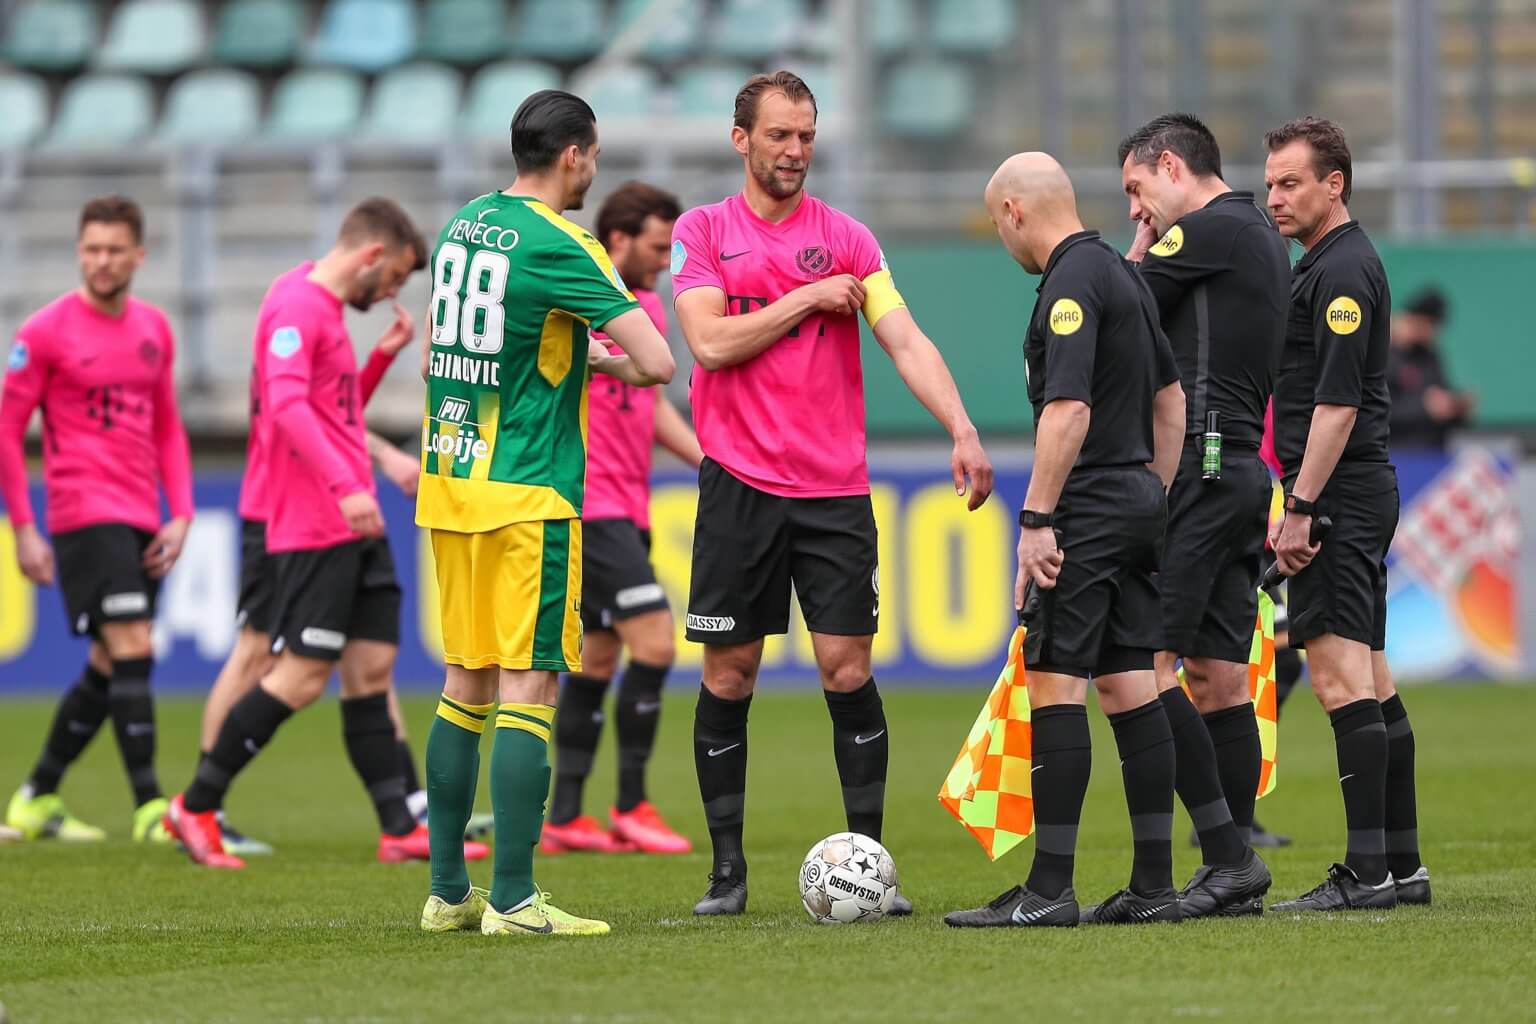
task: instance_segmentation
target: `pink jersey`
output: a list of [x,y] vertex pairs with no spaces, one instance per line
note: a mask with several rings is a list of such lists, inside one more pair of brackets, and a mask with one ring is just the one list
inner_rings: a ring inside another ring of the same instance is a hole
[[257,338],[265,339],[256,357],[260,414],[265,417],[265,492],[267,496],[267,549],[275,552],[332,547],[359,537],[348,526],[337,502],[353,492],[376,493],[367,452],[357,360],[345,323],[342,302],[326,289],[307,279],[308,266],[301,266],[275,281],[262,306],[257,329]]
[[[587,470],[583,520],[629,519],[642,529],[649,529],[650,475],[655,434],[655,411],[659,388],[636,388],[607,375],[593,375],[589,382]],[[634,295],[664,337],[667,330],[664,307],[655,292],[635,288]],[[611,342],[606,343],[613,354],[622,354],[622,350]],[[594,337],[604,341],[606,336],[595,332]]]
[[[868,494],[864,401],[858,317],[814,312],[778,341],[745,363],[713,371],[696,366],[691,377],[691,405],[699,441],[704,453],[741,481],[765,492],[787,497],[824,497]],[[796,211],[777,225],[757,216],[740,193],[717,204],[690,209],[675,223],[671,271],[675,296],[697,287],[716,287],[725,293],[727,315],[741,315],[763,307],[793,290],[835,274],[851,274],[862,281],[886,269],[877,241],[864,225],[806,193]]]
[[49,532],[68,531],[95,524],[121,523],[152,532],[162,523],[159,488],[163,486],[172,517],[191,518],[193,505],[189,447],[176,402],[173,370],[174,341],[168,320],[160,310],[131,296],[120,318],[100,313],[76,292],[67,293],[35,313],[21,328],[10,353],[0,405],[0,486],[13,527],[35,521],[28,493],[23,441],[33,411],[42,406],[44,471]]

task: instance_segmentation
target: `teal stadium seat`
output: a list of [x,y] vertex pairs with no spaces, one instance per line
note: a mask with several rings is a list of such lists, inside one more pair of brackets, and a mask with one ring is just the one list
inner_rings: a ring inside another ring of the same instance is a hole
[[808,15],[803,0],[725,0],[714,26],[712,50],[721,56],[750,60],[767,60],[794,48],[803,25],[808,23]]
[[649,9],[665,4],[670,8],[641,49],[640,54],[648,60],[661,63],[671,62],[693,55],[699,48],[705,15],[703,0],[624,0],[619,12],[619,27],[625,30]]
[[744,82],[752,73],[747,67],[734,65],[696,65],[684,69],[676,80],[677,112],[682,115],[717,118],[726,124],[732,118],[735,98]]
[[476,65],[504,56],[508,46],[508,16],[504,0],[428,0],[423,13],[421,38],[417,56],[424,59],[460,65]]
[[592,107],[598,118],[600,134],[606,127],[625,126],[626,122],[638,118],[648,118],[656,112],[656,102],[659,92],[659,81],[655,72],[642,65],[610,65],[585,71],[577,76],[570,89],[586,100]]
[[355,73],[337,69],[304,69],[291,72],[280,81],[274,91],[266,132],[271,138],[308,141],[345,138],[354,132],[361,118],[363,94],[362,82]]
[[458,72],[442,65],[422,63],[403,66],[386,72],[375,83],[361,132],[366,138],[424,142],[447,139],[455,133],[458,126],[463,85]]
[[138,141],[149,134],[153,117],[153,94],[149,82],[137,76],[122,74],[89,74],[71,80],[64,90],[52,128],[46,141],[49,147],[61,149],[118,148]]
[[[818,117],[841,113],[843,109],[842,82],[840,74],[835,64],[791,61],[786,64],[787,69],[797,74],[807,83],[816,99]],[[870,87],[878,91],[876,84],[871,82]]]
[[233,66],[266,69],[285,67],[295,61],[301,48],[305,26],[305,14],[297,0],[232,0],[221,11],[215,30],[213,55],[216,62]]
[[0,150],[28,145],[39,137],[47,123],[48,113],[48,101],[47,90],[41,80],[31,75],[15,73],[0,73]]
[[943,0],[932,5],[933,15],[931,37],[939,48],[956,54],[976,54],[1001,50],[1011,45],[1015,34],[1014,6],[1011,0]]
[[477,73],[471,84],[461,123],[463,132],[473,138],[509,140],[512,116],[522,101],[536,91],[560,87],[560,77],[552,67],[541,63],[507,61],[487,66]]
[[168,91],[158,137],[167,144],[185,145],[238,141],[257,136],[260,123],[260,89],[255,79],[248,72],[225,68],[200,70],[177,78]]
[[[869,17],[865,36],[872,51],[879,56],[888,56],[911,49],[918,34],[918,17],[914,0],[868,0]],[[839,32],[839,19],[835,10],[828,9],[814,26],[808,48],[821,55],[837,55],[844,49]]]
[[559,61],[575,61],[593,56],[601,50],[605,42],[603,10],[599,0],[524,0],[522,14],[514,23],[512,42],[514,51],[531,57]]
[[370,73],[377,72],[409,59],[416,49],[415,9],[410,0],[330,0],[322,13],[319,31],[308,56],[311,63],[336,65]]
[[193,66],[203,58],[207,48],[207,39],[202,7],[193,0],[130,0],[117,8],[109,25],[105,41],[95,63],[103,69],[154,74],[174,74]]
[[887,131],[894,135],[910,138],[939,138],[955,134],[969,122],[973,109],[972,83],[965,68],[951,63],[932,60],[920,60],[894,67],[884,80],[884,101],[881,120]]
[[33,0],[20,5],[12,16],[8,40],[0,51],[8,61],[22,67],[45,71],[69,71],[81,68],[89,59],[98,39],[98,26],[95,8],[88,0]]

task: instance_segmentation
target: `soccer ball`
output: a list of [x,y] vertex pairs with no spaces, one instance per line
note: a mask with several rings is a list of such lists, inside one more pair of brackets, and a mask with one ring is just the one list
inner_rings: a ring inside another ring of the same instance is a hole
[[804,858],[799,875],[799,890],[805,908],[814,921],[824,924],[843,924],[878,920],[888,911],[898,891],[897,871],[892,857],[880,843],[862,834],[841,832],[827,837],[814,845]]

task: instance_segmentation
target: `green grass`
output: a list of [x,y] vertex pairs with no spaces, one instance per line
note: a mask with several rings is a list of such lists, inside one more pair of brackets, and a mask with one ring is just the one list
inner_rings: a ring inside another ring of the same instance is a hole
[[[232,819],[280,849],[239,874],[197,870],[172,851],[127,843],[129,794],[110,737],[99,738],[64,784],[73,810],[114,834],[106,846],[0,845],[0,996],[14,1021],[373,1021],[475,1019],[603,1021],[742,1020],[993,1020],[1225,1018],[1530,1019],[1536,988],[1536,823],[1527,797],[1536,688],[1436,687],[1407,694],[1419,744],[1420,827],[1436,890],[1434,907],[1327,917],[1063,931],[951,932],[940,922],[944,910],[983,902],[1027,873],[1030,843],[993,865],[934,797],[984,694],[893,689],[885,698],[895,740],[886,835],[919,916],[846,929],[812,926],[794,892],[799,857],[819,837],[843,828],[823,702],[813,692],[764,692],[754,707],[747,832],[752,882],[751,912],[741,919],[697,921],[688,912],[703,888],[707,856],[541,859],[538,878],[563,906],[609,919],[615,934],[601,939],[495,941],[475,935],[425,936],[414,929],[428,880],[426,867],[375,864],[372,813],[342,751],[336,705],[321,705],[294,718],[231,794]],[[1305,693],[1286,710],[1277,793],[1260,803],[1260,819],[1298,841],[1270,857],[1277,897],[1309,889],[1342,851],[1342,816],[1328,723]],[[1128,832],[1110,735],[1094,711],[1096,764],[1081,837],[1077,890],[1090,899],[1121,885],[1128,872]],[[651,786],[660,808],[696,839],[704,835],[689,747],[691,696],[669,699]],[[41,700],[0,703],[0,780],[20,782],[29,768],[52,707]],[[183,785],[192,772],[198,705],[182,699],[161,704],[161,767],[168,787]],[[613,792],[610,734],[589,794],[589,809],[604,809]],[[420,752],[431,704],[407,702]],[[1187,876],[1197,859],[1180,841],[1175,874]]]

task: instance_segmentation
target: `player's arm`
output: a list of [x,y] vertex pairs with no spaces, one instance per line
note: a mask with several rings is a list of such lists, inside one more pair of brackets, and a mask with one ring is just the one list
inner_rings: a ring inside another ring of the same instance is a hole
[[665,449],[694,468],[699,468],[704,456],[695,433],[681,414],[662,394],[656,402],[654,422],[656,442]]
[[33,413],[41,403],[47,387],[49,371],[40,340],[28,341],[19,335],[10,351],[7,374],[0,392],[0,491],[3,495],[8,516],[15,532],[18,564],[24,576],[35,584],[42,586],[52,585],[54,578],[53,551],[37,527],[28,489],[24,444],[25,432]]
[[156,388],[153,429],[159,472],[171,517],[157,532],[143,553],[143,566],[150,578],[161,578],[169,572],[181,554],[194,512],[190,447],[177,402],[174,375],[174,352],[169,325],[165,326],[168,354],[162,365]]
[[689,349],[700,366],[712,371],[747,362],[784,337],[808,316],[817,311],[849,316],[864,306],[865,288],[853,275],[843,274],[797,288],[765,306],[745,313],[728,315],[725,291],[715,286],[693,287],[677,295],[674,304]]
[[393,304],[394,319],[377,341],[359,376],[360,397],[363,405],[367,405],[381,380],[400,351],[413,340],[415,332],[414,324],[407,310],[397,302]]
[[[919,327],[889,281],[889,273],[883,272],[868,279],[865,315],[878,342],[890,358],[909,390],[950,435],[954,442],[951,461],[953,480],[957,494],[965,495],[969,484],[970,496],[967,507],[974,511],[987,500],[993,488],[993,469],[979,442],[979,436],[964,407],[953,378],[937,348]],[[881,296],[881,290],[889,288],[889,296]]]
[[675,363],[668,344],[643,308],[635,307],[607,321],[602,329],[608,337],[624,351],[624,356],[612,356],[600,342],[589,340],[588,361],[593,372],[607,374],[636,387],[647,387],[670,382],[675,372]]
[[[1365,357],[1374,317],[1374,290],[1360,267],[1321,275],[1315,292],[1313,338],[1317,361],[1317,380],[1314,393],[1314,409],[1302,461],[1290,494],[1306,501],[1315,501],[1331,478],[1353,429],[1362,399]],[[1276,558],[1284,575],[1292,575],[1306,567],[1320,548],[1310,542],[1312,516],[1288,510],[1273,538]]]
[[410,499],[416,496],[421,466],[419,461],[370,429],[365,435],[368,454],[375,466]]
[[[1231,265],[1236,241],[1245,230],[1273,231],[1266,225],[1250,225],[1223,240],[1209,223],[1197,218],[1176,223],[1162,238],[1155,240],[1138,259],[1136,242],[1126,258],[1137,264],[1141,279],[1149,286],[1160,310],[1168,310],[1202,281]],[[1137,240],[1141,241],[1142,233],[1138,227]]]

